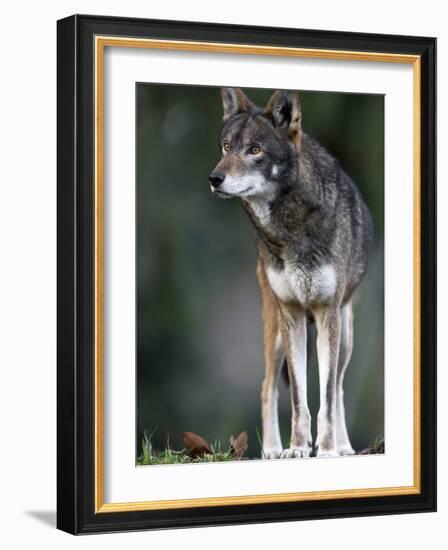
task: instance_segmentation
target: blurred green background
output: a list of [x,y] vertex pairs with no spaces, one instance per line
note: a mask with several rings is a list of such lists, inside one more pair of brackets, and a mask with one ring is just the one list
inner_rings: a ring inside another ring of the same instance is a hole
[[[238,199],[224,201],[213,197],[209,189],[208,176],[219,158],[218,138],[221,126],[222,109],[219,88],[138,83],[136,88],[137,238],[137,367],[136,455],[140,455],[143,431],[154,432],[152,442],[155,449],[183,449],[182,431],[194,431],[212,442],[219,440],[226,449],[230,435],[247,430],[249,437],[248,457],[260,457],[261,452],[256,429],[261,433],[260,394],[264,369],[260,299],[255,273],[256,255],[252,227]],[[358,186],[373,216],[375,235],[368,273],[354,296],[354,352],[345,380],[346,414],[352,445],[359,451],[384,433],[383,309],[384,305],[383,267],[384,187],[384,96],[312,92],[302,92],[303,128],[340,160],[342,166]],[[310,409],[313,419],[313,434],[315,438],[318,404],[318,381],[315,345],[308,368]],[[280,420],[284,446],[288,446],[290,425],[289,392],[282,379],[280,394]],[[260,106],[266,104],[273,90],[245,89],[249,97]]]

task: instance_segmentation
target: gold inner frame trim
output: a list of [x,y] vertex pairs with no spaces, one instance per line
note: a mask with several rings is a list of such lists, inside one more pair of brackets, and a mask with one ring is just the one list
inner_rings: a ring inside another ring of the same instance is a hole
[[[291,502],[419,494],[421,490],[421,430],[420,417],[421,397],[420,376],[421,360],[420,325],[421,307],[420,300],[421,256],[421,127],[421,99],[420,95],[421,77],[421,56],[387,53],[316,49],[222,43],[96,36],[94,45],[95,65],[95,183],[95,260],[94,292],[95,296],[94,326],[95,330],[94,348],[95,420],[94,430],[95,466],[95,490],[94,503],[95,513],[103,513],[234,505]],[[413,246],[414,254],[413,277],[413,333],[414,337],[413,364],[413,396],[414,454],[413,485],[406,486],[255,495],[115,503],[104,503],[104,53],[106,47],[147,48],[166,50],[277,56],[338,60],[402,63],[413,64]]]

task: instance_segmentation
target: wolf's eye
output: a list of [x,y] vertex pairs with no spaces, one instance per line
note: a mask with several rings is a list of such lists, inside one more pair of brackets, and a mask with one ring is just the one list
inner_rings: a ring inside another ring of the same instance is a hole
[[251,146],[249,150],[250,154],[255,155],[259,154],[261,151],[260,147],[258,146]]
[[223,146],[223,150],[226,152],[229,152],[230,150],[230,143],[228,142],[224,142]]

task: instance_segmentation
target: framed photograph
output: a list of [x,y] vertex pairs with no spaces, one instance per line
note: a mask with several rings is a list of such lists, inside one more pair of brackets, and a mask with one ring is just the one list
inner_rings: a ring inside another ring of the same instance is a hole
[[58,23],[58,527],[72,534],[432,511],[436,508],[436,347],[435,90],[436,40],[432,38],[240,26],[75,15]]

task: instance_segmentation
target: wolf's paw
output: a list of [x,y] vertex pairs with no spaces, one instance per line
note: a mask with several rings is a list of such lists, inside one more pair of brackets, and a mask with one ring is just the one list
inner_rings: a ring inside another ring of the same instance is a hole
[[356,453],[351,446],[339,446],[338,448],[338,452],[340,456],[348,456],[356,454]]
[[282,447],[267,447],[269,448],[263,449],[262,456],[265,459],[276,459],[280,458],[280,455],[282,451]]
[[340,455],[336,449],[322,449],[317,448],[316,455],[316,457],[321,458],[325,458],[336,457],[340,456]]
[[309,446],[303,447],[295,447],[293,446],[291,447],[283,450],[280,455],[280,458],[309,458],[311,450]]

